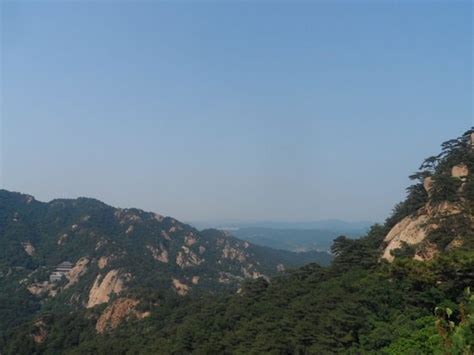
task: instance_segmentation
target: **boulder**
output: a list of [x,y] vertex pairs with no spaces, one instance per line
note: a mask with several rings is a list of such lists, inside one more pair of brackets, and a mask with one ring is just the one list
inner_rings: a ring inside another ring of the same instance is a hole
[[431,176],[429,176],[424,179],[423,184],[425,191],[429,193],[433,186],[433,180]]
[[454,166],[453,166],[451,170],[451,175],[452,177],[461,178],[461,179],[466,177],[469,173],[468,168],[465,164],[459,164]]
[[[410,245],[415,245],[424,241],[429,232],[436,229],[438,226],[430,222],[432,217],[452,215],[461,212],[458,206],[454,204],[446,202],[433,206],[429,204],[419,210],[417,214],[413,216],[407,216],[395,225],[389,232],[384,239],[386,246],[381,257],[391,262],[395,258],[391,255],[391,251],[402,247],[403,243]],[[417,250],[420,254],[418,259],[422,258],[426,259],[430,254],[431,258],[435,254],[430,252],[424,253],[421,249]]]

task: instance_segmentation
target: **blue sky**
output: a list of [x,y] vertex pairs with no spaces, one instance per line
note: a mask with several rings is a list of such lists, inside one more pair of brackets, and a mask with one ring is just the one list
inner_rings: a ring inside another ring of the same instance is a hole
[[11,2],[1,2],[2,53],[1,162],[0,182],[3,188],[32,194],[41,200],[63,197],[92,196],[121,207],[133,206],[189,220],[229,219],[248,220],[268,219],[291,221],[336,218],[351,220],[384,220],[395,203],[403,199],[409,176],[425,157],[438,152],[440,142],[457,136],[473,125],[472,27],[473,11],[471,2],[315,2],[192,2]]

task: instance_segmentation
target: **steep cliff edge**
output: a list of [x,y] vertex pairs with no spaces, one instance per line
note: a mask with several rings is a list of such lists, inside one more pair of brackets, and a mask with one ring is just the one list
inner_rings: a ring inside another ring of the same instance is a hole
[[458,248],[467,243],[473,243],[474,219],[474,133],[472,128],[459,138],[448,141],[442,144],[443,150],[439,155],[426,159],[418,172],[410,177],[419,182],[407,189],[409,193],[407,200],[397,206],[394,212],[394,224],[384,239],[382,258],[392,262],[398,253],[404,254],[411,253],[415,260],[429,260],[440,252],[454,248]]

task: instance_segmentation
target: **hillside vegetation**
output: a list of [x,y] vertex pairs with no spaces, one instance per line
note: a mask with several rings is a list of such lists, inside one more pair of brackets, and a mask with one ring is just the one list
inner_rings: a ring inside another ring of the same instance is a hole
[[[224,232],[212,229],[199,231],[172,218],[136,209],[117,209],[94,199],[87,198],[54,200],[48,203],[39,202],[29,195],[0,190],[0,349],[2,353],[16,327],[41,318],[40,324],[49,325],[48,316],[61,317],[72,312],[98,312],[104,316],[108,314],[121,319],[108,322],[102,320],[99,328],[114,327],[127,318],[143,319],[149,316],[152,305],[163,299],[203,293],[213,293],[227,290],[235,292],[245,279],[268,278],[288,268],[300,266],[310,262],[319,262],[326,266],[332,257],[327,253],[295,253],[258,246],[236,238]],[[42,337],[28,337],[35,344],[42,342]],[[60,263],[67,266],[66,271],[57,270]],[[143,301],[149,298],[155,299],[152,303]],[[108,305],[114,308],[104,310]]]

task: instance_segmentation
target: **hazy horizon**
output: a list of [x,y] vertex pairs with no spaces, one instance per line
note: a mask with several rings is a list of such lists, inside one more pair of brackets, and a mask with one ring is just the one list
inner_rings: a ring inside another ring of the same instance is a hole
[[472,54],[472,3],[316,3],[286,4],[218,3],[118,2],[6,2],[1,3],[1,123],[0,188],[31,194],[43,202],[56,198],[94,197],[116,207],[135,207],[172,216],[183,221],[230,220],[313,221],[331,219],[355,221],[383,221],[397,202],[403,200],[410,175],[426,157],[439,152],[439,143],[458,136],[473,125]]

